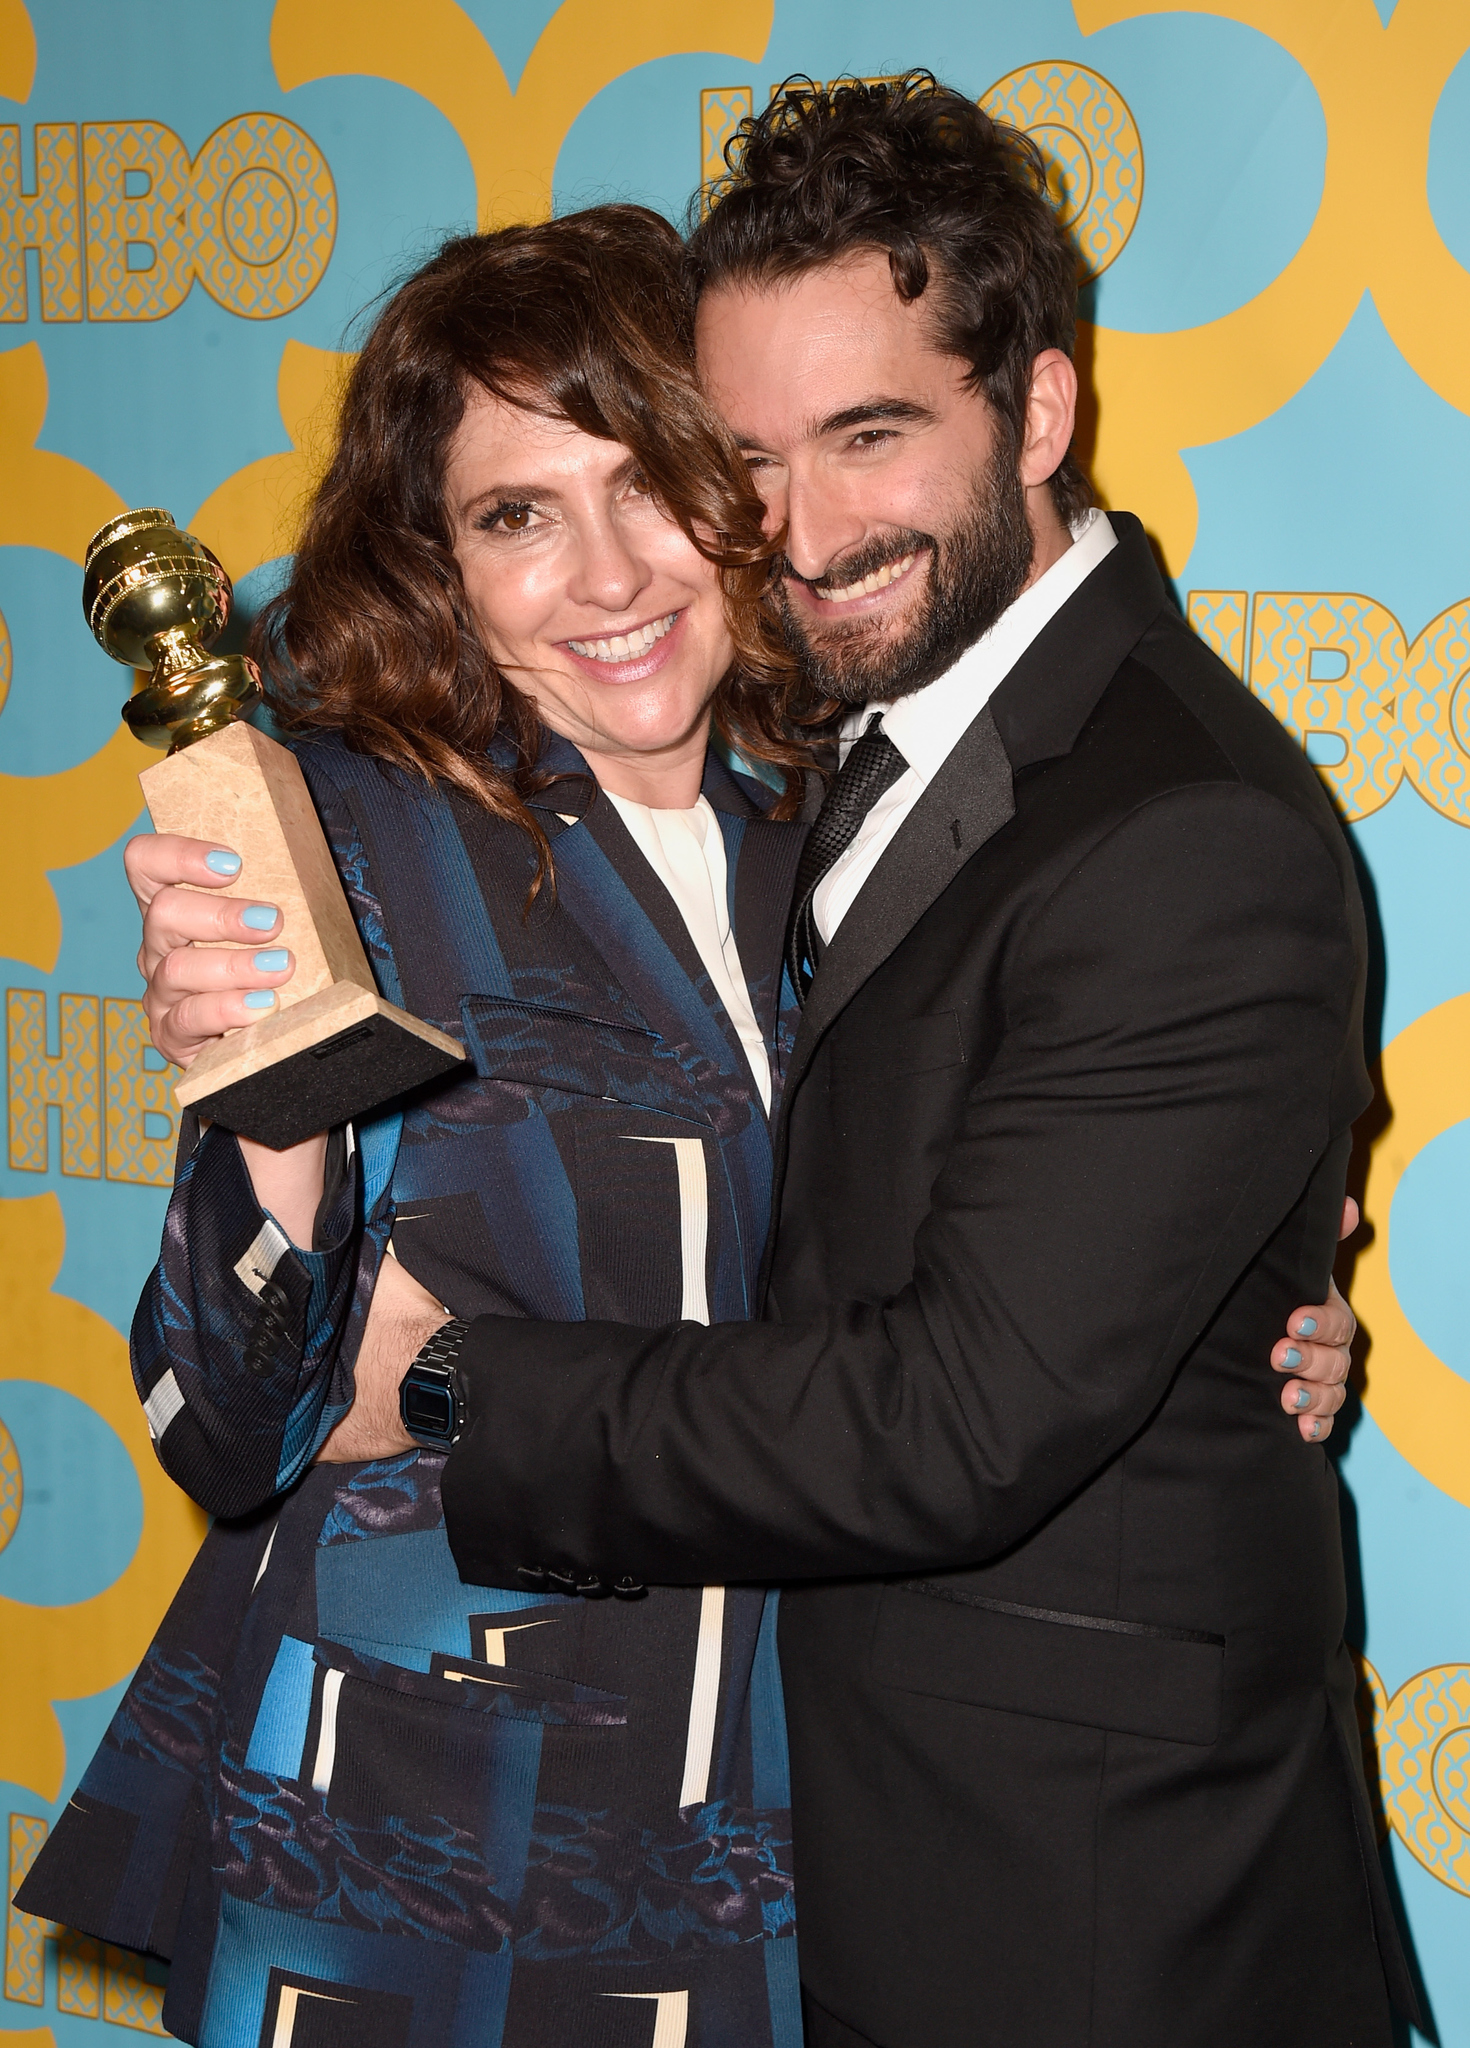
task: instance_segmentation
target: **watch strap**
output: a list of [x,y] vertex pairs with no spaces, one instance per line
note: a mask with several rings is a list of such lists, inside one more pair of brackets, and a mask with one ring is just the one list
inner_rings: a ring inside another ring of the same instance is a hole
[[414,1361],[414,1367],[425,1366],[439,1368],[451,1366],[458,1356],[470,1326],[467,1320],[452,1317],[434,1331],[421,1348]]

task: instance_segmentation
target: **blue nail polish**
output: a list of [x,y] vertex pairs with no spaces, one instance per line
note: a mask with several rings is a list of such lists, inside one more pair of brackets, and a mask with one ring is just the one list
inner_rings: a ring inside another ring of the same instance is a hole
[[288,964],[288,951],[283,948],[261,950],[254,955],[253,964],[255,970],[265,973],[275,973],[284,971]]
[[275,906],[257,904],[248,906],[241,912],[241,921],[250,930],[263,931],[272,930],[276,923],[279,914]]
[[[1302,1363],[1302,1354],[1295,1346],[1289,1346],[1283,1358],[1283,1369],[1294,1370]],[[256,966],[262,965],[262,956],[257,956]]]
[[243,999],[245,1006],[252,1009],[267,1009],[275,1006],[276,998],[274,991],[268,990],[253,990],[245,993]]
[[1300,1319],[1297,1335],[1310,1337],[1315,1333],[1318,1327],[1316,1318],[1307,1316]]
[[1311,1397],[1310,1391],[1303,1387],[1298,1389],[1294,1398],[1294,1406],[1299,1411],[1305,1409],[1309,1404]]
[[241,867],[241,857],[234,853],[216,848],[207,854],[205,864],[213,873],[223,876],[232,876],[238,873]]

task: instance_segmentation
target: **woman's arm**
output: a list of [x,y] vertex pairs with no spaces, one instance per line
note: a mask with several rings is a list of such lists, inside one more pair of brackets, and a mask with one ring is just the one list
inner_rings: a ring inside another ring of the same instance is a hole
[[160,1461],[173,1479],[211,1514],[234,1517],[257,1508],[295,1480],[353,1401],[352,1365],[392,1217],[386,1195],[364,1222],[357,1159],[348,1156],[344,1135],[331,1148],[340,1155],[312,1250],[294,1245],[261,1205],[234,1137],[217,1127],[203,1133],[184,1159],[168,1211],[160,1257],[144,1288],[132,1326],[131,1365]]
[[[132,1329],[134,1375],[164,1468],[195,1500],[217,1515],[247,1513],[293,1482],[353,1402],[352,1368],[392,1218],[387,1189],[364,1218],[358,1159],[350,1133],[320,1134],[280,1154],[214,1127],[183,1145],[159,1263],[146,1285]],[[215,894],[240,871],[231,850],[179,837],[142,835],[128,843],[128,875],[145,917],[139,961],[154,1043],[183,1068],[224,1031],[268,1012],[295,965],[288,951],[268,943],[281,926],[276,906]]]
[[[1300,1307],[1287,1318],[1287,1336],[1276,1343],[1271,1352],[1272,1369],[1286,1377],[1281,1394],[1282,1407],[1297,1418],[1302,1437],[1309,1442],[1322,1442],[1332,1431],[1332,1418],[1343,1403],[1351,1365],[1351,1350],[1357,1334],[1356,1317],[1349,1303],[1330,1279],[1327,1302]],[[1357,1230],[1361,1219],[1358,1202],[1348,1196],[1344,1203],[1339,1239],[1346,1240]]]

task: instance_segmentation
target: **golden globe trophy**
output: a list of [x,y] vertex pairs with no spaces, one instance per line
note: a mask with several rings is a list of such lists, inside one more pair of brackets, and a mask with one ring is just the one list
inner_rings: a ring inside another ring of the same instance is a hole
[[207,652],[228,621],[233,589],[221,565],[198,539],[179,530],[167,512],[151,507],[116,516],[93,537],[85,558],[83,603],[89,626],[102,648],[117,661],[152,673],[123,707],[124,720],[143,743],[168,750],[168,757],[139,775],[155,830],[221,842],[241,855],[241,874],[219,893],[278,905],[283,929],[269,942],[290,947],[297,962],[291,979],[277,990],[277,1007],[258,1022],[230,1031],[200,1054],[176,1085],[176,1099],[205,1118],[277,1149],[360,1115],[454,1067],[465,1055],[455,1040],[381,999],[295,755],[241,719],[261,695],[258,673],[248,657]]

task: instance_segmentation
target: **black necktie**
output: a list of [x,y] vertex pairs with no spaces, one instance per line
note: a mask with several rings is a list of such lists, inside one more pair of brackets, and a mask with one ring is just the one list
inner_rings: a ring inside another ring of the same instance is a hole
[[794,888],[793,911],[787,937],[787,962],[800,1003],[804,1004],[822,949],[813,908],[814,894],[820,882],[856,836],[867,813],[906,770],[908,763],[881,727],[881,713],[872,714],[862,735],[853,743],[840,770],[828,790],[802,853]]

